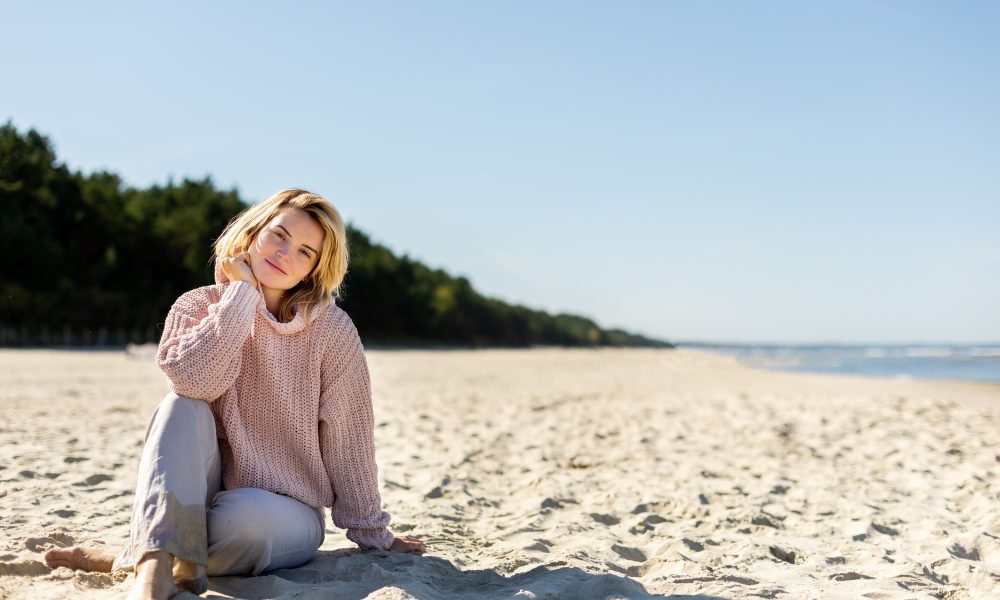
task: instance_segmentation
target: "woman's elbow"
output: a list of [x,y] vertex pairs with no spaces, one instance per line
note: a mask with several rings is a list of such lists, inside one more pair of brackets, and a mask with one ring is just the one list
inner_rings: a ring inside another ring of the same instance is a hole
[[163,369],[173,392],[179,395],[194,399],[203,400],[210,403],[222,396],[235,382],[235,377],[192,377],[191,375]]

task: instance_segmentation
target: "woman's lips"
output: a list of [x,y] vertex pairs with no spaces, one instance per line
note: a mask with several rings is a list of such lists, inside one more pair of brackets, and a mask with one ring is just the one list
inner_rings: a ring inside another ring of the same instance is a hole
[[283,274],[287,275],[287,273],[282,269],[276,265],[271,262],[270,260],[266,259],[265,260],[271,267]]

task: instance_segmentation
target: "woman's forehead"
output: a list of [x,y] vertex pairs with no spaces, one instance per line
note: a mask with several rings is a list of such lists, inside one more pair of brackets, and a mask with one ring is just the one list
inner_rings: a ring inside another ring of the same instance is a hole
[[271,226],[283,226],[297,242],[312,245],[317,245],[321,243],[325,235],[324,230],[308,212],[298,208],[285,208],[270,221]]

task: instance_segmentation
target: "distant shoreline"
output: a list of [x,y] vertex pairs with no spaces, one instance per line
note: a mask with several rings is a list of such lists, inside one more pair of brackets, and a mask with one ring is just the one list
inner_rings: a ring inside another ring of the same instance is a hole
[[771,371],[804,372],[832,375],[857,375],[891,379],[945,380],[990,383],[1000,383],[1000,343],[986,344],[934,344],[930,343],[910,344],[717,344],[679,343],[678,347],[731,357],[752,368]]

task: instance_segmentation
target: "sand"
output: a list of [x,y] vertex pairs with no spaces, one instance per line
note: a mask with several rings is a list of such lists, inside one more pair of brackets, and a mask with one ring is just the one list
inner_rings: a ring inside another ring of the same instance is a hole
[[[691,351],[538,349],[473,351],[369,351],[376,405],[376,436],[384,503],[393,516],[394,531],[421,537],[430,547],[425,556],[359,552],[328,522],[327,540],[313,563],[253,578],[213,578],[207,597],[278,598],[963,598],[1000,597],[1000,386],[967,383],[884,380],[753,371],[729,359]],[[119,546],[126,540],[129,510],[146,420],[168,387],[151,360],[118,352],[0,351],[0,598],[119,598],[132,580],[124,574],[89,574],[45,567],[41,555],[51,547],[87,542]]]

